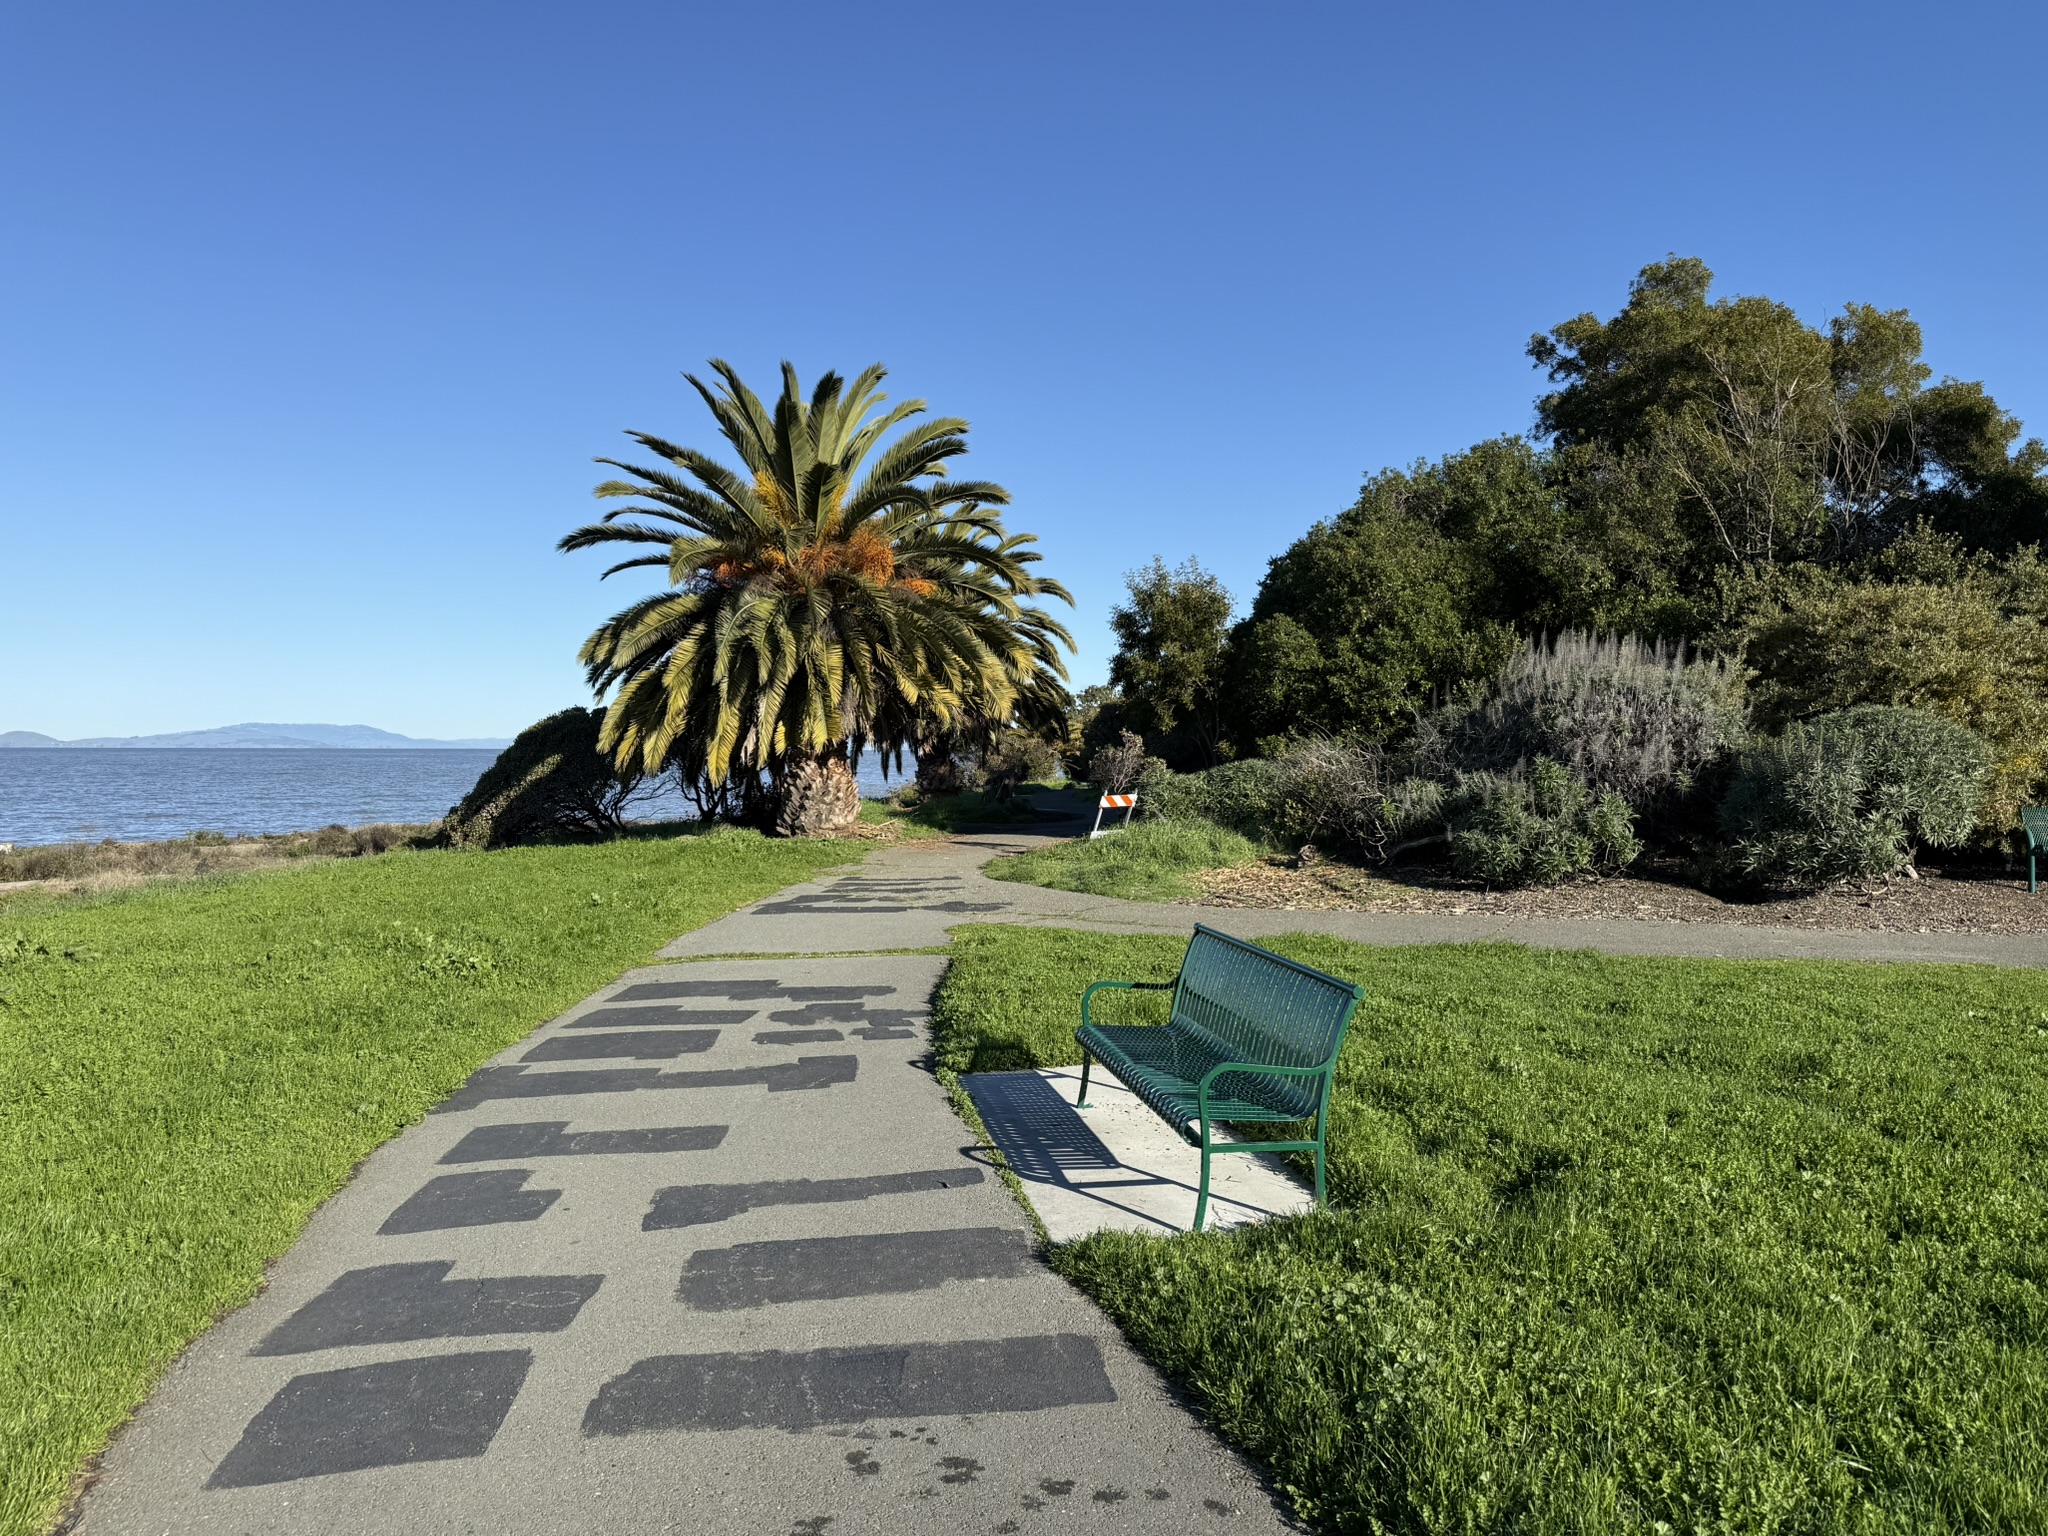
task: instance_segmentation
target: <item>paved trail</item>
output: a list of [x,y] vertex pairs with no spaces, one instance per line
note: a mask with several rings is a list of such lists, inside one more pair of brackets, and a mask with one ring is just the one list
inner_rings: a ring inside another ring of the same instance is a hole
[[837,1536],[874,1532],[1276,1532],[1290,1528],[1256,1478],[1197,1423],[1092,1305],[1040,1263],[1026,1221],[922,1066],[926,1004],[944,961],[899,956],[706,963],[637,970],[483,1069],[440,1110],[378,1151],[278,1266],[268,1291],[196,1344],[109,1453],[78,1530],[91,1536],[180,1533],[667,1532]]
[[662,965],[632,972],[482,1069],[443,1108],[378,1151],[278,1266],[267,1292],[200,1339],[113,1447],[79,1515],[83,1536],[189,1533],[723,1532],[839,1536],[862,1532],[1274,1532],[1291,1528],[1251,1472],[1204,1431],[1094,1308],[1033,1256],[1026,1218],[992,1175],[923,1064],[925,1010],[943,958],[858,952],[941,945],[954,924],[983,920],[1184,933],[1197,918],[1249,937],[1306,927],[1382,943],[1489,937],[1635,952],[2048,963],[2043,940],[1851,934],[1677,925],[1207,910],[1112,901],[989,881],[978,864],[1031,839],[992,837],[882,850],[855,871],[795,887],[676,940]]
[[1189,934],[1197,922],[1252,940],[1290,932],[1317,932],[1376,946],[1491,941],[1637,955],[1992,964],[2015,967],[2048,967],[2048,935],[1944,934],[1824,930],[1784,926],[1446,914],[1262,910],[1145,903],[990,880],[980,867],[995,855],[1042,844],[1043,838],[990,834],[937,843],[895,845],[879,851],[856,871],[800,885],[686,935],[662,952],[672,957],[743,953],[802,953],[943,945],[949,928],[968,922],[1001,922],[1110,931]]

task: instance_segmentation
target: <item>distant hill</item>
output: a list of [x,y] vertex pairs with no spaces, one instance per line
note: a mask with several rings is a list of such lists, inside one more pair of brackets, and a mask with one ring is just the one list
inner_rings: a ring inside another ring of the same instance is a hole
[[362,725],[245,723],[204,730],[141,736],[61,740],[31,731],[0,732],[0,748],[89,748],[112,749],[140,748],[389,749],[501,749],[509,744],[509,739],[418,739]]

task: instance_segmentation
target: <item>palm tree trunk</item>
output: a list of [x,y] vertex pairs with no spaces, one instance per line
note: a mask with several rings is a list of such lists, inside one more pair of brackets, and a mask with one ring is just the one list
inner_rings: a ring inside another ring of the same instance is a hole
[[784,836],[814,836],[842,832],[858,821],[860,799],[857,781],[847,758],[844,742],[815,757],[790,759],[779,777],[776,832]]

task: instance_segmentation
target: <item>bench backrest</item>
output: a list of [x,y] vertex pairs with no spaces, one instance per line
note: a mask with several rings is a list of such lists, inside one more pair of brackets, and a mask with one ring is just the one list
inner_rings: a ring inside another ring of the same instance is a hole
[[2022,826],[2031,844],[2037,848],[2048,848],[2048,807],[2031,807],[2020,810]]
[[1278,1066],[1314,1067],[1334,1058],[1363,992],[1359,987],[1198,924],[1176,981],[1170,1026],[1190,1030],[1221,1044],[1231,1059]]

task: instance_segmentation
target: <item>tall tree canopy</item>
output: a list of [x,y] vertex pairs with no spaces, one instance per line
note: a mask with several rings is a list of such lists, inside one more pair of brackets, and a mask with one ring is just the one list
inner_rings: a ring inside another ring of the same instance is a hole
[[771,411],[724,361],[712,360],[715,386],[687,374],[742,467],[643,432],[628,435],[670,469],[601,458],[630,477],[602,482],[596,496],[636,500],[563,537],[563,551],[616,543],[657,547],[609,567],[604,576],[641,566],[665,569],[668,589],[635,601],[596,629],[581,651],[593,690],[615,695],[604,717],[602,744],[623,765],[647,774],[669,768],[709,785],[774,775],[784,831],[822,831],[851,822],[859,807],[849,756],[869,746],[898,757],[922,735],[1010,717],[1019,708],[1056,716],[1070,636],[1032,597],[1071,598],[1057,582],[1033,575],[1033,536],[1006,532],[998,512],[1010,499],[996,483],[948,477],[948,464],[966,453],[967,422],[953,417],[914,422],[926,405],[914,399],[886,409],[878,364],[850,382],[827,372],[806,397],[790,363]]
[[1822,330],[1767,297],[1711,298],[1712,273],[1698,260],[1677,257],[1642,268],[1617,315],[1581,314],[1530,340],[1528,352],[1553,385],[1536,401],[1536,438],[1502,437],[1431,463],[1370,475],[1353,507],[1316,526],[1273,562],[1247,617],[1232,636],[1232,736],[1240,752],[1279,735],[1314,731],[1387,739],[1429,701],[1491,672],[1520,634],[1578,628],[1733,646],[1756,614],[1821,578],[1852,579],[1916,536],[2001,559],[2048,538],[2048,452],[1976,382],[1930,381],[1919,327],[1907,312],[1851,303]]
[[1225,656],[1232,600],[1218,579],[1192,558],[1171,570],[1157,557],[1148,567],[1126,574],[1127,600],[1112,609],[1110,624],[1119,644],[1110,666],[1110,680],[1123,700],[1122,722],[1145,737],[1149,748],[1175,769],[1185,771],[1209,767],[1219,761],[1224,733]]
[[1851,303],[1821,331],[1804,324],[1789,307],[1760,296],[1708,299],[1713,273],[1698,259],[1676,257],[1641,270],[1620,313],[1606,321],[1587,312],[1531,339],[1528,353],[1559,387],[1537,401],[1538,426],[1560,452],[1559,469],[1568,478],[1601,468],[1638,504],[1667,503],[1687,543],[1688,580],[1702,581],[1717,567],[1853,558],[1883,547],[1923,518],[1971,546],[2006,550],[2048,535],[2048,453],[2036,439],[2017,446],[2021,426],[1977,384],[1950,379],[1929,387],[1920,328],[1907,312]]

